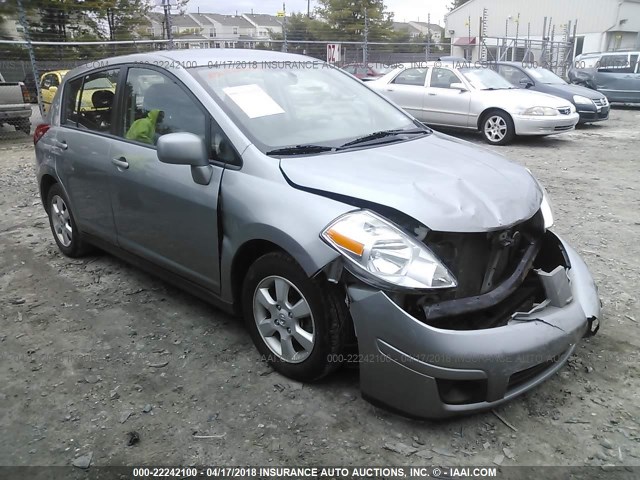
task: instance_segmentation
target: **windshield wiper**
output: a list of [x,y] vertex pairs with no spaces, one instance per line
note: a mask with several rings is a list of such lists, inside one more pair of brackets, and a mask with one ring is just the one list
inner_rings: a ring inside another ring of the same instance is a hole
[[402,135],[406,134],[410,135],[423,134],[427,134],[431,131],[419,128],[414,129],[401,129],[387,130],[375,132],[353,140],[342,145],[337,149],[343,149],[352,146],[387,137]]
[[299,155],[319,153],[333,151],[334,147],[319,145],[306,144],[308,145],[299,145],[287,147],[276,149],[266,152],[266,155]]

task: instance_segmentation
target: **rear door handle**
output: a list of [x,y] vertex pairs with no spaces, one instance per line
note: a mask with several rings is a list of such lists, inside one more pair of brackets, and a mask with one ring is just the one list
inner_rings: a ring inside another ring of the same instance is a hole
[[392,92],[395,90],[392,88],[387,88],[386,91]]
[[68,144],[64,141],[57,141],[56,139],[56,146],[64,150],[68,149]]
[[428,93],[429,96],[437,96],[437,94],[435,93]]
[[116,158],[112,158],[112,163],[118,167],[119,168],[124,169],[128,169],[129,165],[125,157],[114,157]]

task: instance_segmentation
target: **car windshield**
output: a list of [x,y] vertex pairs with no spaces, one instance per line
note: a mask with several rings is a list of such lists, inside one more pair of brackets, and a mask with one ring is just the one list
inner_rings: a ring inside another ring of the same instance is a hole
[[225,65],[213,67],[197,67],[189,70],[256,146],[266,153],[289,147],[313,145],[316,149],[324,147],[339,147],[354,140],[376,133],[417,128],[415,122],[408,116],[377,95],[362,83],[343,73],[338,69],[319,61],[299,62],[278,62],[253,62],[250,67]]
[[544,68],[525,68],[524,71],[540,83],[544,84],[548,84],[563,85],[568,84],[564,80],[552,72]]
[[515,87],[513,85],[501,76],[492,70],[485,68],[460,68],[459,70],[468,82],[475,88],[481,90],[487,90],[510,89]]

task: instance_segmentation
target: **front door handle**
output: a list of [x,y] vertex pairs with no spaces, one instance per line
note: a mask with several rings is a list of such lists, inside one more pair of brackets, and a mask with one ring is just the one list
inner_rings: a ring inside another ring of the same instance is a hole
[[437,96],[437,94],[435,93],[428,93],[428,96]]
[[125,157],[114,157],[116,158],[112,158],[112,163],[118,167],[119,168],[124,169],[128,169],[129,165]]

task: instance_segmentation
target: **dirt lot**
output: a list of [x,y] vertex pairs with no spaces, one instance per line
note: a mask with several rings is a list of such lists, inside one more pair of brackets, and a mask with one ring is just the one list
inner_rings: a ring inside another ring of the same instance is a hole
[[[177,464],[358,465],[494,465],[640,465],[640,375],[638,347],[640,343],[640,109],[615,109],[609,122],[554,137],[518,141],[514,146],[494,148],[531,169],[546,186],[554,203],[557,230],[584,256],[599,285],[604,308],[603,328],[596,337],[583,341],[567,366],[549,382],[496,411],[513,429],[491,412],[443,422],[417,422],[374,407],[359,397],[357,370],[343,371],[318,385],[294,384],[263,365],[240,321],[104,253],[76,261],[63,257],[55,247],[35,184],[33,147],[26,138],[0,142],[0,432],[0,465],[68,465],[78,457],[92,455],[91,465]],[[137,431],[140,442],[127,447],[128,432]],[[481,144],[480,138],[464,134],[465,139]]]

